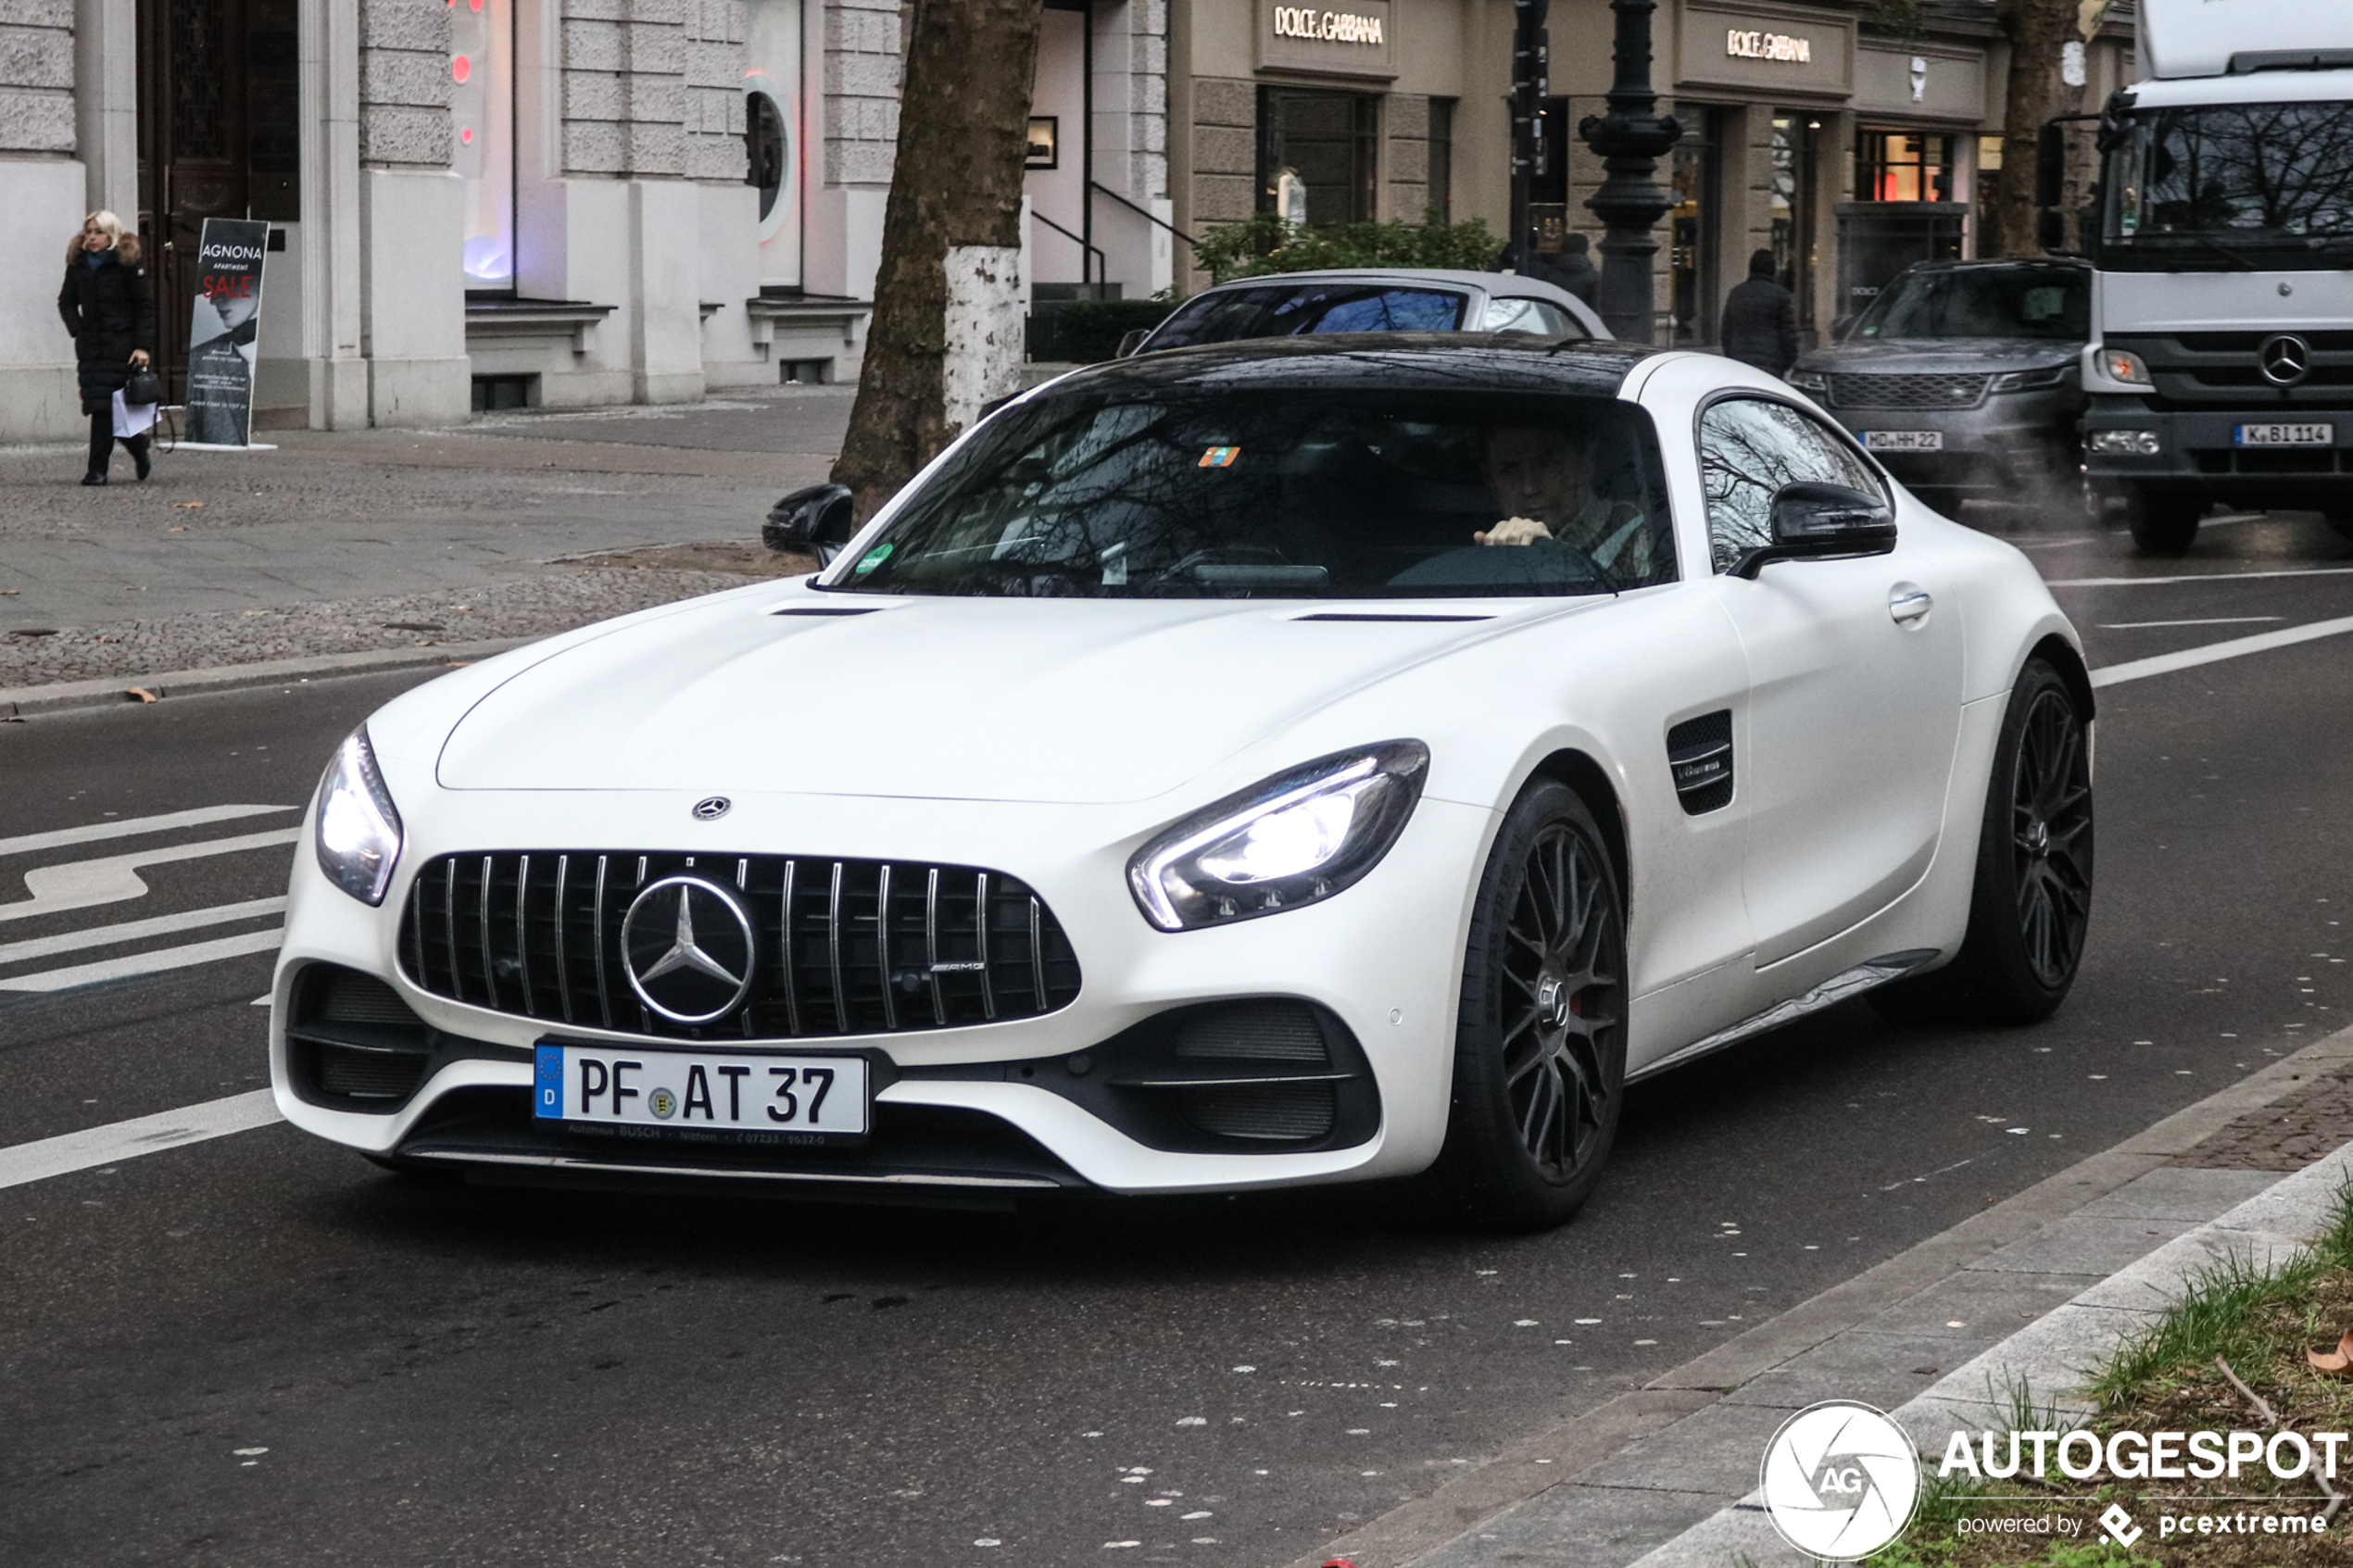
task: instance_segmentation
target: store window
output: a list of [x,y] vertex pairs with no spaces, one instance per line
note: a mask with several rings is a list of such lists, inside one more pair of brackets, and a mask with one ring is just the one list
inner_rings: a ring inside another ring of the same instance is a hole
[[1291,222],[1315,225],[1369,220],[1377,215],[1375,186],[1378,168],[1378,97],[1370,94],[1263,86],[1259,93],[1258,132],[1260,186],[1258,210],[1280,214]]
[[763,286],[796,287],[801,283],[801,212],[804,150],[802,135],[802,0],[750,0],[747,42],[746,106],[747,181],[759,192],[758,230],[761,282]]
[[1429,220],[1443,223],[1452,221],[1453,137],[1456,99],[1432,98],[1428,106],[1428,204]]
[[1776,111],[1771,123],[1770,246],[1774,254],[1777,281],[1794,294],[1800,328],[1813,326],[1813,281],[1817,260],[1815,231],[1816,149],[1819,122],[1800,111]]
[[1949,135],[1898,129],[1866,127],[1858,132],[1856,196],[1862,201],[1919,202],[1955,201],[1955,138]]
[[452,16],[451,76],[455,143],[452,165],[462,181],[464,207],[463,268],[469,291],[512,292],[516,276],[515,236],[514,37],[513,0],[447,0]]
[[1717,157],[1721,115],[1707,106],[1677,105],[1674,114],[1683,128],[1683,137],[1672,150],[1670,197],[1673,343],[1680,346],[1712,342],[1720,291],[1715,263],[1715,234]]

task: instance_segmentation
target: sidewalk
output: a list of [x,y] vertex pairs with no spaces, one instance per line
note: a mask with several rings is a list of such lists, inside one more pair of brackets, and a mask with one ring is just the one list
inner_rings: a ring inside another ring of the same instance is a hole
[[107,488],[82,487],[80,447],[0,450],[0,689],[411,646],[538,637],[591,621],[797,568],[758,547],[759,524],[778,495],[824,479],[848,419],[853,387],[782,387],[694,405],[486,417],[450,431],[265,432],[275,451],[159,453],[152,480],[136,484],[122,453]]
[[1920,1442],[1941,1446],[1954,1425],[1993,1422],[1986,1391],[2022,1377],[2039,1403],[2083,1414],[2074,1386],[2128,1330],[2154,1317],[2192,1271],[2228,1252],[2259,1261],[2285,1254],[2321,1223],[2353,1166],[2353,1029],[2286,1056],[2234,1085],[1593,1411],[1517,1446],[1479,1470],[1356,1531],[1292,1568],[1344,1555],[1359,1568],[1788,1568],[1812,1562],[1780,1542],[1755,1496],[1766,1443],[1793,1411],[1825,1399],[1858,1399],[1892,1412]]

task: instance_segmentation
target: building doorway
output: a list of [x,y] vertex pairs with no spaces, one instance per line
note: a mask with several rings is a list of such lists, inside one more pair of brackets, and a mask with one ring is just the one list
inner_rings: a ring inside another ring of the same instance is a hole
[[1259,211],[1278,213],[1292,222],[1314,225],[1370,220],[1376,214],[1379,99],[1373,94],[1262,86],[1259,92]]
[[1720,114],[1712,107],[1679,103],[1674,111],[1684,134],[1672,150],[1670,230],[1672,344],[1680,347],[1714,342],[1720,293],[1715,261],[1718,157]]
[[202,222],[208,218],[249,218],[285,223],[299,219],[298,66],[296,0],[139,0],[137,37],[139,234],[145,246],[158,314],[157,366],[170,401],[183,401],[194,285]]
[[1771,122],[1770,169],[1770,247],[1774,255],[1777,281],[1793,293],[1800,332],[1810,332],[1815,326],[1814,281],[1818,261],[1816,233],[1816,143],[1819,123],[1803,111],[1776,110]]

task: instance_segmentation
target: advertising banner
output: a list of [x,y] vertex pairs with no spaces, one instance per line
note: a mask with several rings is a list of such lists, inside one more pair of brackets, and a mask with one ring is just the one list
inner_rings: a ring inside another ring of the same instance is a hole
[[250,444],[258,330],[268,224],[258,220],[206,219],[202,225],[189,349],[184,445],[243,448]]

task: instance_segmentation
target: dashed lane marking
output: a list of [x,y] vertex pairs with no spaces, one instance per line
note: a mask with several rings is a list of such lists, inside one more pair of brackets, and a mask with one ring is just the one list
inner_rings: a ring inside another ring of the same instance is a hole
[[99,822],[77,827],[0,839],[0,858],[111,838],[158,833],[261,815],[299,809],[289,806],[234,804],[214,806],[140,818]]
[[271,1090],[263,1089],[0,1149],[0,1189],[268,1125],[281,1120]]
[[283,926],[174,947],[155,950],[56,970],[0,978],[0,991],[47,993],[106,981],[170,971],[275,949],[283,944]]
[[2175,584],[2191,583],[2247,581],[2259,579],[2312,578],[2353,574],[2353,567],[2341,568],[2310,568],[2246,571],[2221,571],[2172,575],[2112,577],[2047,580],[2045,586],[2051,588],[2076,588]]
[[87,929],[57,935],[0,944],[0,966],[55,956],[60,953],[110,945],[238,921],[283,913],[288,902],[284,895]]
[[2099,623],[2099,630],[2120,630],[2235,624],[2270,623],[2283,621],[2285,617],[2274,615],[2171,620],[2118,623]]
[[2353,632],[2353,617],[2345,617],[2290,627],[2105,667],[2090,672],[2091,685],[2099,688]]
[[284,829],[33,868],[23,873],[31,898],[0,905],[0,922],[142,897],[149,890],[136,872],[143,867],[296,843],[299,829]]

